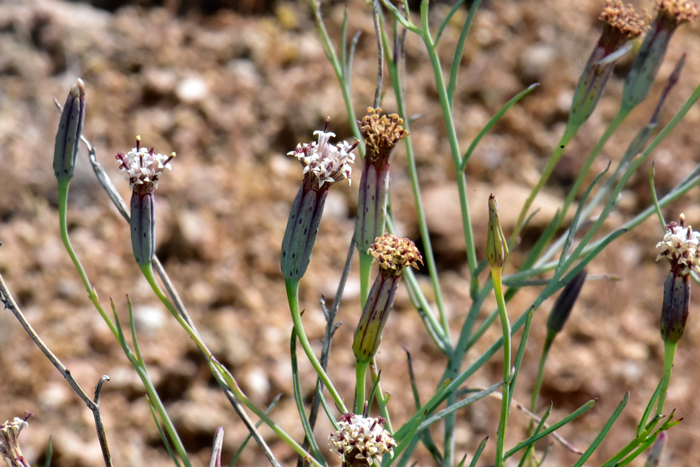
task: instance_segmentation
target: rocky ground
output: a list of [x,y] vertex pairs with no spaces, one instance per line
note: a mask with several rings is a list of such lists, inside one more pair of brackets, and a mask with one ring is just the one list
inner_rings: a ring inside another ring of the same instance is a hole
[[[309,5],[302,1],[165,2],[165,6],[103,2],[100,7],[52,0],[30,0],[22,3],[0,2],[0,160],[5,169],[0,172],[0,271],[30,322],[88,392],[104,373],[112,377],[102,393],[102,411],[116,466],[171,466],[149,413],[140,381],[90,302],[59,238],[56,188],[51,162],[58,115],[52,99],[62,100],[77,76],[86,82],[88,105],[85,132],[124,198],[129,186],[120,177],[112,155],[131,149],[136,135],[160,152],[179,154],[158,189],[158,252],[204,338],[254,401],[263,406],[282,393],[273,417],[299,440],[300,430],[293,401],[289,355],[290,321],[279,264],[279,250],[287,215],[301,177],[298,163],[284,155],[319,129],[327,115],[339,138],[350,139],[351,133],[337,81],[318,40]],[[487,194],[497,194],[508,233],[525,197],[563,131],[571,95],[587,55],[599,35],[601,0],[492,0],[478,13],[463,59],[455,105],[458,136],[463,149],[505,101],[535,81],[540,88],[508,112],[476,149],[467,170],[478,251],[484,252]],[[654,218],[623,237],[589,266],[590,274],[615,274],[622,281],[587,283],[570,322],[552,349],[542,396],[554,403],[552,419],[558,420],[588,400],[598,398],[597,408],[560,433],[577,447],[587,447],[627,390],[632,391],[629,405],[589,465],[599,465],[633,436],[634,427],[662,371],[663,347],[657,329],[666,264],[654,263],[654,246],[662,234]],[[187,447],[199,465],[204,465],[216,426],[226,427],[224,462],[228,462],[246,434],[190,340],[155,299],[132,259],[128,228],[99,187],[83,153],[70,193],[69,224],[71,239],[104,305],[113,297],[119,315],[126,320],[126,293],[134,301],[141,347],[154,380]],[[0,314],[1,419],[9,419],[28,410],[36,414],[21,439],[26,458],[39,465],[49,436],[54,440],[54,466],[96,466],[102,463],[91,414],[8,312]],[[411,125],[418,167],[451,324],[456,335],[470,303],[454,173],[428,59],[416,37],[408,36],[406,89],[409,112],[421,116]],[[412,353],[423,400],[429,398],[445,362],[425,332],[403,289],[400,293],[378,357],[396,425],[413,413],[403,347]],[[353,229],[357,184],[340,184],[331,191],[309,273],[301,284],[306,330],[319,349],[324,323],[318,304],[321,294],[333,297]],[[700,456],[700,403],[696,396],[700,327],[692,309],[688,329],[680,344],[668,403],[685,421],[670,432],[666,465],[691,466]],[[550,183],[534,204],[543,210],[524,234],[523,248],[531,245],[577,174],[584,159],[618,109],[624,73],[632,62],[624,57],[597,110],[567,150]],[[699,110],[696,106],[653,155],[659,193],[665,193],[697,164]],[[362,0],[349,0],[349,33],[361,32],[353,74],[354,107],[360,116],[372,102],[376,69],[372,22],[368,7]],[[359,284],[355,265],[342,303],[330,374],[347,398],[352,398],[354,366],[350,345],[359,310]],[[673,40],[659,77],[666,79],[683,52],[689,57],[682,78],[667,102],[664,124],[694,90],[700,75],[700,37],[697,29],[685,25]],[[483,400],[458,414],[457,452],[472,454],[484,435],[495,439],[499,401]],[[418,234],[404,152],[400,147],[392,165],[394,211],[400,232],[415,239]],[[610,230],[649,204],[648,163],[630,182],[609,225]],[[593,169],[620,158],[628,142],[652,114],[654,101],[637,109],[608,144]],[[536,316],[516,399],[526,402],[537,367],[549,302]],[[664,212],[669,219],[684,211],[690,223],[700,223],[697,188]],[[337,45],[345,2],[321,2],[331,35]],[[469,381],[471,387],[485,387],[499,380],[501,361],[496,357]],[[447,63],[458,36],[464,9],[444,32],[440,57]],[[522,313],[539,290],[523,290],[508,306],[514,317]],[[296,464],[289,450],[265,428],[263,434],[285,465]],[[576,457],[555,443],[547,465],[573,465]],[[500,327],[494,324],[467,358],[470,363],[499,336]],[[527,419],[515,411],[509,445],[523,438]],[[252,446],[244,454],[240,465],[265,465],[260,452]],[[314,381],[311,366],[301,363],[305,390],[310,393]],[[436,26],[449,7],[438,2],[432,9]],[[432,465],[425,450],[415,454],[419,465]],[[392,92],[387,91],[384,109],[396,111]],[[324,441],[330,428],[321,423],[317,436]],[[490,445],[481,466],[493,458]],[[656,99],[663,84],[657,83],[651,98]]]

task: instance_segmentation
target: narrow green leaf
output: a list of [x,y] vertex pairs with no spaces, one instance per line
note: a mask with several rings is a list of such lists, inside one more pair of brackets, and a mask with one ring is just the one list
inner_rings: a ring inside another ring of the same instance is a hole
[[489,438],[489,436],[486,436],[480,443],[474,456],[470,464],[470,467],[476,467],[476,465],[480,457],[480,456],[484,449]]
[[[467,163],[474,150],[480,141],[488,132],[512,106],[536,88],[540,83],[534,83],[507,102],[488,122],[472,142],[462,158],[460,168],[461,172],[465,170]],[[452,97],[450,97],[450,101],[452,101]]]
[[629,392],[627,392],[618,406],[611,416],[608,421],[594,441],[574,465],[574,467],[580,467],[584,464],[607,435],[614,423],[625,407],[629,399]]
[[532,444],[565,425],[592,408],[596,402],[595,400],[591,400],[569,415],[560,421],[546,429],[534,435],[523,442],[519,443],[505,454],[504,458],[508,458],[520,450]]
[[[236,452],[229,466],[230,467],[235,467],[235,466],[243,451],[249,442],[252,438],[250,432],[243,441]],[[273,400],[265,411],[265,415],[269,415],[281,398],[282,394],[280,392]],[[258,428],[264,422],[260,419],[255,423],[255,427]]]

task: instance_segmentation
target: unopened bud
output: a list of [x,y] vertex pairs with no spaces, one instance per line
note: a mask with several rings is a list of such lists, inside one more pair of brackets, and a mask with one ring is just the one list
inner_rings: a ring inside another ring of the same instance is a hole
[[143,194],[134,191],[131,200],[131,205],[130,226],[133,252],[138,265],[142,266],[151,262],[154,258],[156,249],[155,220],[155,201],[154,192],[150,192]]
[[658,467],[660,464],[661,456],[664,448],[668,440],[668,436],[666,431],[661,431],[652,445],[646,462],[644,467]]
[[582,270],[565,286],[556,301],[549,315],[547,323],[547,334],[549,338],[553,339],[555,335],[560,332],[568,319],[583,286],[586,280],[587,274],[587,270]]
[[661,319],[660,320],[660,330],[663,341],[669,343],[677,343],[682,336],[685,330],[689,312],[690,292],[690,278],[689,274],[678,274],[671,271],[668,276],[664,284],[664,290]]
[[56,136],[55,142],[53,166],[56,178],[59,180],[70,180],[74,174],[77,156],[84,122],[85,108],[85,90],[83,81],[79,78],[71,88],[62,111],[58,130]]
[[503,233],[500,220],[498,206],[495,195],[491,194],[488,201],[489,209],[489,217],[486,253],[488,262],[491,267],[503,267],[508,257],[509,251],[507,241]]

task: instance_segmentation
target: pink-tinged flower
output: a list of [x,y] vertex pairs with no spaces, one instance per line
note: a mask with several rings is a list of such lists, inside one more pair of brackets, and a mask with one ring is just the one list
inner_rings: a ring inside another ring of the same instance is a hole
[[16,417],[11,421],[7,421],[0,425],[0,454],[10,467],[29,467],[29,464],[24,457],[21,452],[18,439],[19,435],[24,428],[28,426],[27,419],[34,414],[27,412],[24,419]]
[[151,262],[155,256],[156,244],[155,198],[154,193],[162,172],[166,169],[171,170],[170,162],[175,156],[174,152],[169,156],[158,153],[152,148],[148,150],[140,145],[141,141],[140,136],[136,137],[136,146],[126,154],[118,153],[116,158],[123,175],[129,182],[132,190],[130,220],[130,227],[133,251],[137,264],[143,266]]
[[117,153],[116,158],[120,169],[124,177],[130,184],[130,189],[141,194],[150,193],[154,191],[157,187],[160,176],[164,169],[172,170],[170,162],[176,155],[174,152],[168,156],[158,153],[152,147],[149,151],[146,147],[141,147],[141,140],[139,135],[136,139],[136,147],[132,148],[127,154]]
[[296,157],[303,165],[304,182],[309,184],[310,189],[319,190],[327,184],[326,188],[336,182],[347,179],[351,182],[350,178],[352,170],[350,163],[354,163],[355,157],[353,151],[357,145],[342,141],[334,145],[329,142],[331,137],[336,137],[334,133],[328,132],[329,120],[327,118],[324,130],[317,130],[313,134],[318,136],[318,142],[300,144],[287,154]]
[[693,231],[691,225],[685,226],[685,216],[681,214],[679,223],[672,222],[666,226],[666,233],[662,241],[655,246],[661,249],[656,259],[666,258],[670,262],[672,271],[680,275],[688,275],[692,270],[700,274],[700,258],[698,258],[698,250],[700,247],[700,232]]
[[662,258],[666,258],[670,263],[671,269],[664,284],[664,291],[660,324],[660,330],[663,341],[669,343],[677,343],[684,333],[689,314],[690,292],[690,271],[700,272],[700,259],[698,259],[698,249],[700,245],[700,233],[692,230],[689,224],[686,228],[684,215],[681,214],[679,223],[673,222],[666,226],[666,233],[662,241],[656,245],[662,250],[657,257],[657,261]]
[[380,418],[366,418],[360,415],[345,413],[338,424],[340,428],[329,436],[329,443],[332,447],[331,451],[336,453],[341,459],[344,467],[348,466],[358,467],[371,465],[375,462],[380,463],[383,455],[388,454],[393,458],[393,450],[396,446],[396,442],[387,430],[382,427],[386,420]]
[[329,188],[335,183],[346,178],[350,181],[351,169],[350,164],[354,162],[355,156],[353,152],[358,143],[350,145],[345,140],[334,145],[329,142],[334,133],[328,132],[329,120],[327,120],[323,131],[315,131],[313,135],[318,135],[318,142],[299,144],[295,150],[287,153],[296,157],[303,166],[303,181],[292,205],[283,239],[281,253],[281,268],[286,280],[298,280],[305,274],[311,257]]

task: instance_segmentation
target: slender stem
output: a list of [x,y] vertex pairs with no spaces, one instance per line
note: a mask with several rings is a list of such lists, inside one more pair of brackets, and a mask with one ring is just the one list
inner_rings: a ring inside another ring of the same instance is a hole
[[[155,294],[192,339],[209,363],[215,357],[194,328],[190,326],[185,318],[173,305],[160,287],[153,273],[152,263],[140,266],[141,271]],[[274,466],[278,463],[270,449],[246,413],[238,403],[242,399],[229,398],[235,411],[270,461]],[[251,406],[244,404],[248,407],[252,410]],[[257,414],[258,409],[254,406]]]
[[547,339],[544,346],[539,365],[537,376],[532,391],[530,407],[530,411],[533,413],[536,413],[538,399],[543,381],[544,373],[545,366],[549,351],[551,347],[552,340]]
[[376,361],[376,357],[373,357],[370,364],[370,373],[373,386],[376,386],[375,396],[379,409],[380,415],[386,420],[385,429],[393,434],[393,430],[391,422],[391,418],[387,407],[388,399],[382,391],[380,377]]
[[[450,332],[444,310],[443,298],[427,222],[425,211],[419,185],[415,155],[412,144],[411,135],[403,139],[405,144],[408,174],[411,184],[416,213],[420,234],[423,244],[423,257],[428,270],[437,308],[440,318],[440,327],[434,325],[434,329],[441,332],[443,338],[439,347],[443,349],[449,346],[449,340],[445,336]],[[403,120],[405,129],[410,132],[410,125],[407,113],[404,91],[399,70],[403,61],[403,50],[399,41],[397,48],[395,61],[387,60],[389,73],[397,103],[398,114]],[[426,302],[424,309],[431,320],[435,321],[429,307]]]
[[256,406],[242,391],[233,377],[227,369],[214,358],[208,362],[209,363],[213,373],[220,385],[233,393],[235,398],[239,400],[254,413],[267,425],[288,445],[300,456],[306,461],[317,466],[322,465],[305,450],[270,418],[267,413]]
[[58,183],[59,191],[59,214],[60,230],[63,243],[81,278],[85,287],[90,300],[98,311],[114,336],[118,338],[118,332],[115,326],[99,302],[96,291],[92,286],[82,265],[69,239],[67,225],[67,201],[70,181],[65,180]]
[[501,320],[503,335],[503,342],[504,360],[503,367],[504,383],[502,391],[502,403],[500,419],[498,430],[496,458],[495,467],[502,467],[504,462],[504,454],[505,432],[507,420],[509,414],[510,388],[512,378],[511,359],[511,327],[507,313],[502,287],[502,272],[501,268],[496,266],[491,268],[491,274],[493,279],[494,289]]
[[369,366],[369,362],[361,362],[357,361],[356,364],[356,381],[355,400],[353,413],[359,414],[362,412],[366,398],[366,378],[367,370]]
[[92,400],[73,377],[71,373],[52,351],[47,346],[29,323],[12,296],[2,276],[0,274],[0,301],[4,304],[5,308],[11,311],[30,337],[49,360],[63,376],[74,391],[83,401],[89,409],[93,412],[97,433],[101,448],[105,465],[109,467],[113,465],[110,453],[99,407],[99,400],[100,390],[104,381],[109,380],[109,376],[102,376],[97,386],[94,401]]
[[667,391],[669,386],[677,344],[669,342],[664,342],[664,369],[657,406],[656,414],[657,416],[662,415],[666,399]]
[[298,337],[307,356],[312,365],[338,407],[343,413],[347,413],[348,411],[341,397],[333,385],[314,352],[304,330],[298,301],[298,295],[299,281],[286,279],[285,282],[289,306],[294,325],[297,330]]
[[421,12],[422,28],[420,33],[429,56],[434,74],[434,79],[438,93],[454,166],[456,170],[462,220],[463,233],[465,238],[466,252],[470,275],[470,294],[474,300],[478,292],[478,278],[475,272],[477,268],[476,250],[473,235],[473,227],[470,215],[468,200],[466,177],[460,169],[461,163],[461,154],[455,124],[438,54],[429,32],[428,15],[428,2],[424,1],[421,5]]
[[559,217],[558,224],[561,225],[569,208],[573,202],[593,163],[610,137],[613,135],[619,126],[629,114],[631,109],[621,108],[615,118],[611,121],[606,130],[584,163],[574,184],[565,200],[564,204]]
[[561,158],[567,145],[571,141],[579,128],[567,125],[566,129],[554,151],[550,157],[537,183],[531,192],[522,208],[515,225],[511,238],[511,246],[516,242],[522,228],[529,209],[534,200],[545,184],[551,175],[555,167]]

